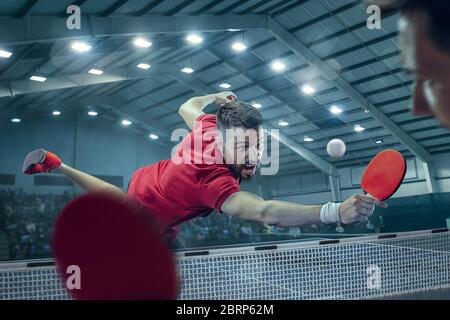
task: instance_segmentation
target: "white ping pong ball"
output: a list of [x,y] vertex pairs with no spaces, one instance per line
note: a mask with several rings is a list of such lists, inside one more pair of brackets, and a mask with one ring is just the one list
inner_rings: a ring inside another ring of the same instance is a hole
[[332,157],[337,158],[341,157],[345,154],[346,150],[346,146],[344,142],[342,140],[338,139],[333,139],[327,143],[327,153]]

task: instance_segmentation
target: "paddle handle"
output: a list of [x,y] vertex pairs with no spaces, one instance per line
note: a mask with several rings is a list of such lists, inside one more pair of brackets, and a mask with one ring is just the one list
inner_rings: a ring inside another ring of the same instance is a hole
[[[367,222],[366,227],[368,230],[372,230],[374,229],[374,225],[371,222],[369,218],[369,217],[373,215],[375,208],[375,204],[372,209],[372,211],[368,217],[367,218]],[[373,197],[373,196],[364,190],[363,189],[364,195],[369,195],[367,196]]]

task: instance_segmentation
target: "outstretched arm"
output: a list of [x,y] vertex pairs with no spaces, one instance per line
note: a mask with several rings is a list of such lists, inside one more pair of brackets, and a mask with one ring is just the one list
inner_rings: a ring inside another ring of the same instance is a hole
[[200,97],[195,97],[190,99],[181,106],[178,111],[179,114],[183,119],[189,128],[192,130],[194,127],[196,119],[201,115],[204,114],[203,110],[209,105],[213,103],[221,104],[226,103],[229,99],[226,97],[235,96],[232,92],[223,92],[216,94],[212,94]]
[[[325,223],[321,217],[321,210],[326,205],[306,205],[289,202],[273,200],[265,200],[249,192],[240,191],[233,194],[223,203],[221,209],[224,213],[246,219],[260,222],[269,225],[274,225],[282,227],[299,226],[312,224]],[[372,214],[374,206],[386,207],[386,204],[376,199],[369,196],[359,195],[354,195],[339,205],[338,210],[338,221],[347,224],[362,221]]]

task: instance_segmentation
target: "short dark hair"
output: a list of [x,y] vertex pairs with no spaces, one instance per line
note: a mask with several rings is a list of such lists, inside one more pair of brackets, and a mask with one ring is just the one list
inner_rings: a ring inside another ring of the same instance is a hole
[[263,119],[261,114],[256,108],[249,104],[241,101],[233,101],[219,106],[216,116],[217,116],[217,126],[219,130],[228,129],[233,127],[237,127],[247,129],[258,129],[263,123]]
[[437,46],[442,49],[450,52],[450,0],[366,0],[366,3],[370,5],[378,5],[383,10],[399,10],[405,13],[411,13],[417,10],[424,12],[428,18],[428,33],[434,41]]

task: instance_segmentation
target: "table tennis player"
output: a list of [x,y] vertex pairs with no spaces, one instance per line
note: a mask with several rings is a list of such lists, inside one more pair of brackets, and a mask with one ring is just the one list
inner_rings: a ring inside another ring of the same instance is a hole
[[[191,98],[180,107],[178,113],[192,131],[181,142],[171,159],[163,160],[136,170],[132,176],[127,194],[143,203],[153,214],[158,216],[166,227],[166,235],[171,241],[175,240],[181,223],[199,216],[206,216],[215,209],[221,213],[266,224],[284,227],[323,223],[328,224],[342,223],[347,224],[366,221],[373,212],[374,206],[387,207],[385,203],[368,195],[354,195],[341,203],[330,202],[319,205],[310,205],[274,200],[265,200],[258,196],[240,189],[240,181],[250,179],[254,176],[261,157],[264,143],[261,131],[263,124],[262,116],[258,110],[251,105],[237,100],[233,92],[224,92],[205,96]],[[64,164],[56,154],[41,148],[30,153],[23,163],[23,174],[58,173],[68,178],[87,192],[106,192],[122,197],[126,195],[121,189],[97,178]],[[238,131],[240,129],[255,132],[254,138],[243,141],[238,139],[227,139],[227,130]],[[216,114],[206,114],[202,111],[209,105],[214,103],[219,106]],[[192,146],[192,141],[201,136],[201,145],[198,150]],[[203,156],[209,155],[210,159],[196,159],[196,153],[200,152]],[[179,161],[186,158],[186,153],[191,153],[190,161]],[[241,154],[243,161],[238,161]]]

